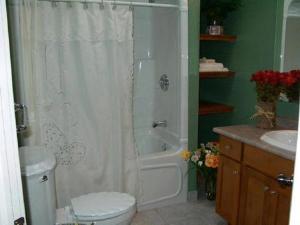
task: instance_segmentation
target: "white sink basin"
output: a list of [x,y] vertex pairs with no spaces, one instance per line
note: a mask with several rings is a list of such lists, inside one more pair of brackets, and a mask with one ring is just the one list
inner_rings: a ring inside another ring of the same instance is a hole
[[272,131],[268,132],[263,135],[262,135],[260,139],[265,142],[276,147],[278,147],[286,150],[295,152],[297,147],[297,139],[298,131],[294,130],[279,130],[277,131]]

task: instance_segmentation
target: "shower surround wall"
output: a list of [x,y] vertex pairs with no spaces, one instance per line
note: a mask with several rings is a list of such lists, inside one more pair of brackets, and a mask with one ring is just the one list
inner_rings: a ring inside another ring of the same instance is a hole
[[[134,82],[134,126],[137,145],[143,145],[143,138],[138,137],[150,134],[158,136],[167,141],[169,144],[178,146],[180,138],[180,120],[178,119],[180,112],[180,54],[179,47],[180,47],[178,35],[179,35],[179,13],[177,9],[159,9],[137,8],[134,13]],[[163,91],[160,87],[160,78],[164,74],[168,75],[169,82],[169,90]],[[163,128],[152,128],[152,122],[161,120],[167,120],[167,127]],[[143,152],[144,148],[140,148],[140,155],[152,153],[150,152]],[[161,151],[159,148],[152,151]]]
[[[134,95],[133,100],[134,110],[134,132],[136,145],[139,157],[141,196],[138,201],[138,209],[143,210],[186,201],[187,195],[187,168],[180,156],[181,151],[186,148],[187,140],[187,34],[184,30],[187,25],[187,8],[174,9],[156,8],[146,8],[142,7],[134,9]],[[162,75],[167,75],[169,82],[169,87],[167,91],[162,90],[160,86],[160,79]],[[167,126],[152,128],[153,121],[163,121],[167,121]],[[161,3],[174,4],[174,1],[155,1]]]

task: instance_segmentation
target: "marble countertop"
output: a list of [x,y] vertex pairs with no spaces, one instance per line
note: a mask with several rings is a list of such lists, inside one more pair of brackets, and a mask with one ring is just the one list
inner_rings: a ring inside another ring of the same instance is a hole
[[[260,129],[250,125],[233,125],[235,126],[218,127],[214,128],[213,131],[218,134],[226,136],[233,139],[256,147],[275,154],[290,160],[295,160],[295,152],[288,151],[277,147],[275,147],[260,140],[261,135],[271,130]],[[296,129],[298,128],[293,126],[289,126],[287,127],[278,127],[277,130],[288,129]]]

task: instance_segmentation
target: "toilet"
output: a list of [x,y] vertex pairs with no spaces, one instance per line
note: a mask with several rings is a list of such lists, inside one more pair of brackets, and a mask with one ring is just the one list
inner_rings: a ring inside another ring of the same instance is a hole
[[56,165],[56,161],[54,155],[49,153],[42,147],[21,147],[20,152],[21,172],[22,172],[24,191],[26,211],[30,212],[27,216],[29,224],[34,225],[78,225],[130,225],[133,218],[136,212],[136,201],[134,197],[128,194],[116,192],[105,192],[91,193],[71,199],[71,205],[64,208],[55,209],[55,201],[56,197],[54,177],[54,170]]
[[130,225],[133,218],[136,212],[136,203],[135,198],[126,193],[112,192],[100,192],[98,193],[92,193],[74,198],[71,201],[71,206],[66,207],[62,209],[57,209],[57,225],[64,224],[69,224],[90,225]]

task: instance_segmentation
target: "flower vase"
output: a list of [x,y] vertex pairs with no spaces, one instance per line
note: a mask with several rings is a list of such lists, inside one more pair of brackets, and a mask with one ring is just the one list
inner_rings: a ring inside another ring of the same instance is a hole
[[197,197],[198,200],[202,200],[204,196],[205,190],[205,182],[204,182],[205,180],[201,173],[199,169],[197,171]]
[[211,201],[215,200],[216,198],[216,178],[213,176],[208,176],[205,180],[205,190],[206,198]]
[[271,129],[276,127],[276,103],[274,102],[269,102],[259,101],[256,106],[256,112],[255,117],[257,118],[257,122],[256,127],[264,129]]

